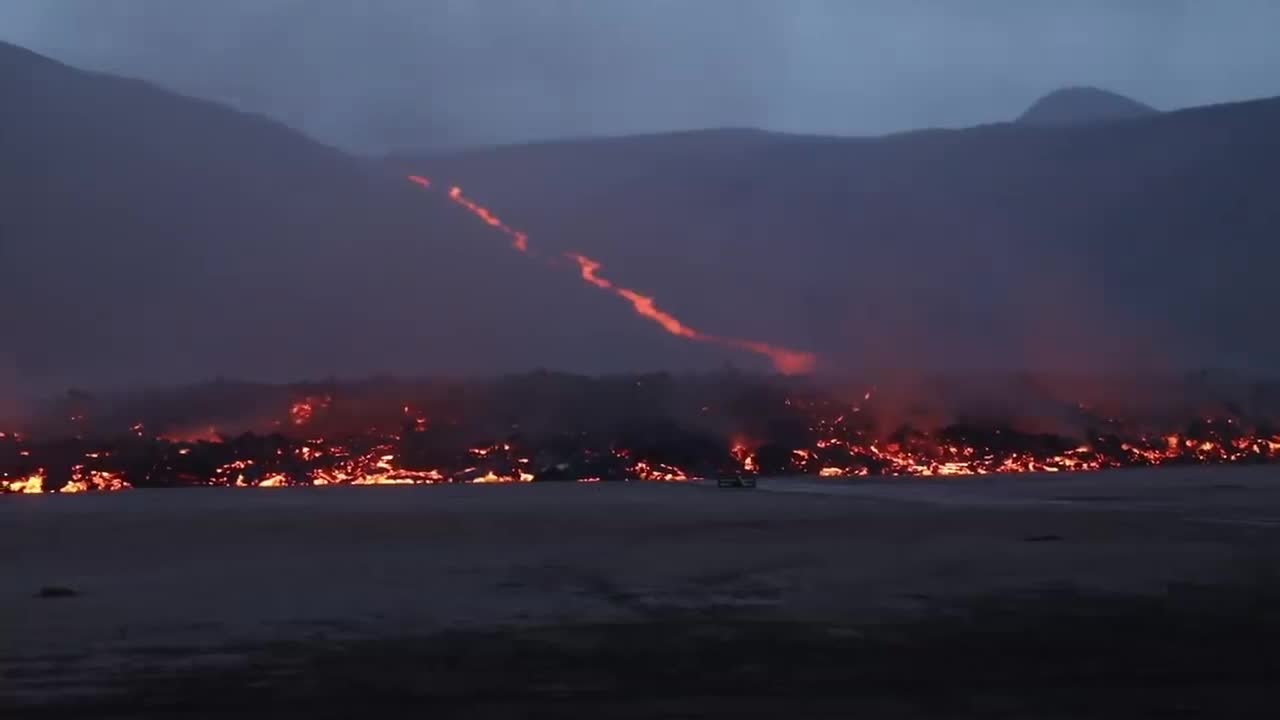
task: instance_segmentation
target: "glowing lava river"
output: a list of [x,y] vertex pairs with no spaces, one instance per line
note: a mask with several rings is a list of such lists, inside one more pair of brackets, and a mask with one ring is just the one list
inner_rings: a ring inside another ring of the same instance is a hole
[[[817,359],[813,354],[772,345],[761,341],[724,337],[696,330],[657,306],[655,299],[631,289],[617,285],[600,274],[602,263],[580,253],[565,253],[564,257],[576,262],[582,280],[593,286],[610,292],[629,303],[636,314],[655,323],[668,333],[696,342],[710,343],[762,356],[768,359],[777,371],[786,375],[797,375],[812,372],[817,364]],[[509,237],[513,248],[519,252],[531,254],[528,235],[509,226],[490,210],[465,196],[459,186],[452,186],[448,192],[449,199],[487,224]],[[407,180],[425,189],[433,188],[429,178],[418,175],[408,175]]]

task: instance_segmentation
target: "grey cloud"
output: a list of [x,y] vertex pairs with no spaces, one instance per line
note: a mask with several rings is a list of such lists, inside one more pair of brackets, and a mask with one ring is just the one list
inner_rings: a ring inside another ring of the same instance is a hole
[[871,134],[928,126],[959,126],[1010,118],[1042,93],[1067,84],[1097,84],[1164,108],[1276,94],[1280,47],[1270,36],[1280,24],[1280,4],[1262,0],[1005,1],[889,0],[384,0],[226,0],[204,3],[163,0],[9,0],[0,6],[0,37],[80,65],[149,79],[176,89],[274,115],[329,142],[364,151],[730,125],[807,132]]

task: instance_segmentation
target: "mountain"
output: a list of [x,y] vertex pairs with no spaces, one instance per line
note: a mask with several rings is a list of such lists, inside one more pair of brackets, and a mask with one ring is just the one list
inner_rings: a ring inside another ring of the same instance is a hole
[[[174,382],[222,375],[260,379],[438,371],[470,373],[545,367],[583,371],[710,367],[729,361],[766,368],[750,356],[684,341],[635,316],[624,302],[583,281],[561,251],[583,251],[604,263],[598,273],[648,296],[699,331],[816,351],[828,372],[857,368],[1071,368],[1217,364],[1280,368],[1274,269],[1280,266],[1280,209],[1271,198],[1280,178],[1280,99],[1183,110],[1066,128],[1011,123],[868,138],[801,136],[737,129],[547,143],[371,160],[346,155],[269,120],[118,77],[80,71],[9,45],[0,48],[0,307],[8,308],[0,348],[0,395],[34,385]],[[529,235],[535,258],[511,251],[509,240],[445,198],[404,181],[409,172],[453,184]]]
[[672,308],[689,309],[707,326],[819,350],[836,367],[1134,367],[1214,364],[1280,367],[1280,337],[1268,330],[1280,312],[1274,268],[1280,267],[1280,209],[1272,195],[1280,180],[1280,98],[1161,113],[1072,128],[1045,128],[1016,123],[865,138],[798,136],[744,130],[696,132],[511,146],[446,155],[399,156],[386,160],[393,168],[429,173],[469,189],[544,244],[593,252],[624,281],[657,291]]
[[1159,113],[1154,108],[1127,97],[1108,91],[1092,87],[1069,87],[1054,91],[1034,102],[1017,120],[1019,124],[1036,127],[1070,127],[1145,117]]
[[[633,318],[627,309],[566,274],[510,252],[506,240],[443,198],[262,117],[169,92],[139,81],[78,70],[17,47],[0,44],[0,305],[8,309],[0,350],[0,377],[18,377],[18,384],[173,382],[225,375],[269,380],[329,375],[442,370],[480,372],[545,366],[597,370],[722,362],[723,352],[705,357]],[[594,351],[604,342],[619,349],[613,356]]]

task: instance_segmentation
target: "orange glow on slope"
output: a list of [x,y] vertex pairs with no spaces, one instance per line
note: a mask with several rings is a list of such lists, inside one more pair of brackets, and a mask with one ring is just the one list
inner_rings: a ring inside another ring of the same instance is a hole
[[[764,342],[714,336],[691,328],[669,313],[658,308],[655,299],[628,288],[617,286],[596,273],[602,267],[599,262],[578,253],[566,253],[566,256],[577,262],[582,280],[596,287],[609,291],[629,302],[636,313],[658,324],[668,333],[694,341],[711,343],[767,357],[779,372],[789,375],[810,373],[816,368],[817,360],[813,354],[770,345]],[[490,226],[499,230],[511,238],[513,247],[520,252],[529,252],[528,236],[506,224],[491,211],[466,197],[459,186],[451,186],[448,197]],[[408,179],[426,188],[430,188],[430,181],[420,176],[410,175]]]

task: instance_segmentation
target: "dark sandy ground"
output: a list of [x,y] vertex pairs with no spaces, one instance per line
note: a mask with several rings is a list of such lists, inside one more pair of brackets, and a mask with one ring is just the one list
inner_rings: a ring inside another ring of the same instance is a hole
[[106,496],[0,497],[0,717],[592,717],[1274,717],[1280,715],[1280,478],[1278,468],[1166,469],[1071,476],[869,481],[766,480],[757,491],[652,484],[137,491]]

